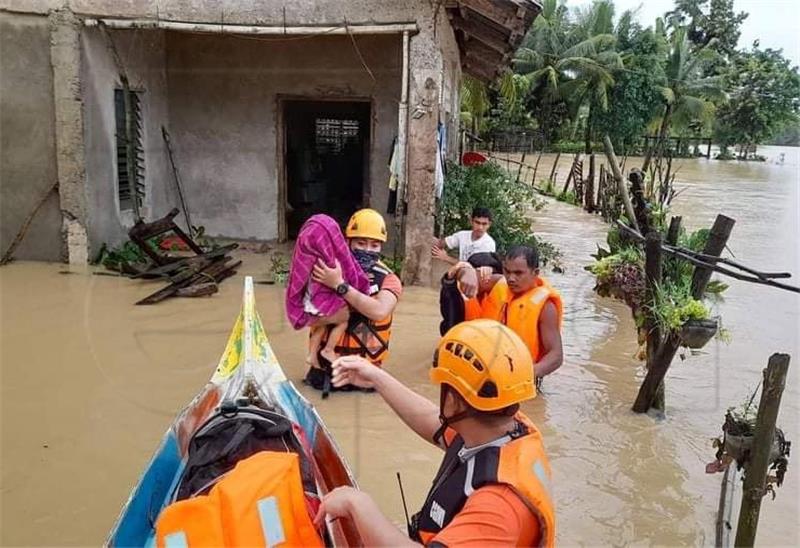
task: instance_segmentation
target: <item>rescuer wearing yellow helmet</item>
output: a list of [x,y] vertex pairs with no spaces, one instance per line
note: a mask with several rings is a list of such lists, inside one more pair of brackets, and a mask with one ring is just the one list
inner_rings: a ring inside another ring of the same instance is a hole
[[421,511],[413,517],[408,538],[386,518],[367,494],[350,487],[337,488],[324,498],[316,520],[319,524],[326,516],[348,518],[354,522],[366,545],[409,546],[422,544],[428,546],[484,545],[501,546],[552,546],[555,538],[555,514],[549,491],[550,469],[539,431],[519,409],[519,404],[536,396],[532,358],[524,342],[509,328],[493,320],[479,319],[458,324],[445,334],[434,354],[430,379],[441,387],[439,406],[405,386],[383,370],[358,357],[341,357],[333,364],[333,383],[375,388],[405,423],[424,439],[446,450],[444,458]]
[[[348,303],[349,307],[343,309],[342,313],[323,319],[327,323],[334,324],[348,321],[347,330],[337,343],[335,349],[337,355],[357,355],[365,358],[378,367],[387,359],[391,332],[392,317],[402,292],[401,280],[381,260],[382,247],[387,240],[386,224],[381,214],[374,210],[366,208],[355,212],[346,224],[345,235],[351,250],[362,268],[371,280],[369,294],[362,293],[345,282],[338,262],[332,269],[321,260],[317,261],[312,273],[313,280],[334,290]],[[321,390],[324,379],[323,371],[312,368],[306,376],[306,382]]]

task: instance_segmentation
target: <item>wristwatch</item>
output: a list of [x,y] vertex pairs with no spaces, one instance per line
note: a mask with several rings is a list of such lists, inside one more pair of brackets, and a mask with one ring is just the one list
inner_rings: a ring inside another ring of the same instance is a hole
[[337,295],[342,296],[344,296],[348,291],[350,287],[349,283],[343,282],[337,286],[335,290]]

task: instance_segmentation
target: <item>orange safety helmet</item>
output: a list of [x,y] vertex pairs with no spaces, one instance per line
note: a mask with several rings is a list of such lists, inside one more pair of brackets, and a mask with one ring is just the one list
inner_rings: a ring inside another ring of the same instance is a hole
[[355,212],[351,217],[347,224],[345,235],[348,239],[353,238],[369,238],[383,242],[387,242],[387,232],[385,220],[379,212],[369,208],[365,208]]
[[449,385],[461,395],[470,406],[480,411],[496,411],[535,397],[534,370],[531,355],[521,338],[509,328],[494,320],[479,319],[460,323],[449,330],[442,338],[435,353],[430,378],[435,383]]

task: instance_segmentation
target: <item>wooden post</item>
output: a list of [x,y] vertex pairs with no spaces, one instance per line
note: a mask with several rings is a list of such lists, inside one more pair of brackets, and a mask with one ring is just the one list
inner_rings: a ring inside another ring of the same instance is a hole
[[537,181],[536,180],[536,175],[538,170],[539,164],[543,154],[543,150],[539,152],[534,168],[533,167],[532,184],[534,186],[536,186]]
[[670,245],[676,245],[679,237],[682,218],[681,216],[673,216],[670,221],[666,239],[666,243]]
[[[653,362],[648,364],[647,373],[638,393],[632,409],[638,413],[646,413],[656,399],[656,395],[669,367],[681,343],[680,337],[674,331],[663,340],[653,358]],[[722,215],[718,215],[710,231],[709,238],[702,253],[711,256],[719,256],[724,248],[735,221]],[[696,267],[693,275],[692,286],[692,294],[694,298],[701,299],[704,293],[712,272],[703,267]]]
[[[720,256],[725,247],[736,221],[723,215],[718,215],[710,231],[703,253],[707,255],[716,256]],[[712,273],[711,269],[696,267],[693,274],[692,283],[692,296],[696,299],[702,299],[706,287],[711,277]]]
[[527,155],[527,150],[523,150],[523,151],[519,168],[517,174],[515,183],[519,183],[522,170],[525,165],[526,153]]
[[589,170],[588,177],[586,181],[585,195],[584,198],[585,210],[590,213],[593,213],[595,208],[594,195],[595,160],[595,156],[593,152],[589,159]]
[[618,194],[621,198],[625,208],[626,214],[633,228],[638,232],[640,231],[633,208],[633,206],[621,171],[609,136],[605,135],[603,140],[606,154],[617,185]]
[[551,171],[549,181],[550,179],[551,183],[555,184],[555,180],[554,179],[561,153],[559,151],[557,154]]
[[707,149],[706,158],[710,160],[711,152],[712,141],[709,137],[707,144]]
[[[662,280],[662,253],[661,249],[662,237],[658,231],[653,230],[646,233],[645,250],[645,281],[646,305],[654,302],[657,289]],[[648,369],[655,366],[655,359],[662,340],[662,333],[651,313],[645,311],[645,319],[647,358],[647,365]],[[653,403],[653,407],[663,412],[665,408],[665,394],[662,380]]]
[[775,428],[790,359],[788,354],[775,353],[769,359],[768,366],[763,372],[763,385],[750,458],[745,467],[742,501],[735,541],[735,547],[753,547],[756,535],[762,497],[766,495],[766,482],[771,450],[774,442]]
[[569,187],[570,183],[573,179],[575,174],[576,166],[579,160],[580,154],[575,154],[573,161],[564,186],[561,192],[561,195],[565,195]]
[[597,203],[601,214],[604,219],[606,218],[606,209],[605,190],[606,180],[605,165],[601,163],[599,173],[598,184]]

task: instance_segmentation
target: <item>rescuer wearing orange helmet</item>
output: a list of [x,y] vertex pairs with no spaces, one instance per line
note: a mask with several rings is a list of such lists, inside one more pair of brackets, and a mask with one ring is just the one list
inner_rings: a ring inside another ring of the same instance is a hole
[[354,522],[366,545],[403,546],[452,546],[466,544],[481,546],[552,546],[555,538],[555,512],[549,491],[550,469],[539,431],[519,409],[519,404],[536,396],[532,358],[524,342],[511,329],[493,320],[481,319],[460,323],[445,334],[434,354],[430,379],[441,387],[439,407],[405,386],[383,370],[358,357],[342,357],[333,364],[333,383],[375,388],[405,423],[424,439],[446,450],[444,458],[421,511],[413,517],[407,537],[386,518],[367,494],[349,487],[337,488],[324,498],[316,519],[319,524],[326,516],[349,519]]
[[[336,355],[357,355],[366,358],[374,365],[380,366],[388,356],[393,314],[402,293],[401,280],[381,260],[382,247],[387,240],[386,224],[381,214],[372,209],[365,208],[355,212],[346,225],[345,234],[352,252],[370,280],[369,294],[364,294],[345,283],[338,261],[333,268],[329,267],[320,259],[314,267],[312,274],[313,280],[334,290],[347,302],[349,308],[343,308],[341,313],[320,320],[332,324],[348,321],[348,328],[335,346]],[[312,368],[306,376],[306,382],[319,389],[324,376],[320,370]]]

